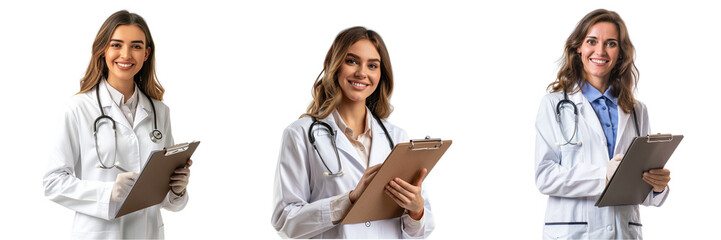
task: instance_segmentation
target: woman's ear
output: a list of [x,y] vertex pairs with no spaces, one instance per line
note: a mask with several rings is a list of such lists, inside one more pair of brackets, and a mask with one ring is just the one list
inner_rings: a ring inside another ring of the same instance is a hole
[[145,53],[144,61],[147,61],[148,60],[151,49],[151,47],[147,47]]

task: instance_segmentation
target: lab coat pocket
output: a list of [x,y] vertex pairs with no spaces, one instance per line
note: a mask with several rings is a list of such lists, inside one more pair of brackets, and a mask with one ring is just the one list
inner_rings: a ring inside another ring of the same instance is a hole
[[567,145],[561,146],[561,157],[560,164],[565,167],[569,168],[573,167],[576,163],[581,162],[583,155],[582,146],[576,145],[569,145],[571,144]]
[[588,238],[587,234],[588,230],[588,222],[546,222],[544,228],[544,239],[584,239]]
[[630,222],[632,221],[628,222],[628,227],[629,237],[633,239],[640,239],[642,235],[642,224],[638,222]]

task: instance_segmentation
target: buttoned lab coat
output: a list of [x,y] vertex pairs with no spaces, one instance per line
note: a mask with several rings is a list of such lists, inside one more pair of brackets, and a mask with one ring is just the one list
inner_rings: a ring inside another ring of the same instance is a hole
[[[561,134],[562,129],[556,120],[555,110],[558,102],[563,99],[563,92],[551,93],[545,96],[540,105],[536,121],[535,172],[536,185],[540,192],[548,196],[544,229],[544,239],[595,239],[642,238],[642,228],[638,205],[596,207],[595,203],[603,192],[606,182],[607,163],[611,158],[608,153],[607,142],[600,122],[589,101],[579,91],[568,95],[569,99],[578,107],[578,134],[571,142],[582,141],[581,146],[571,145],[557,146],[566,142]],[[636,135],[632,113],[625,113],[619,106],[618,111],[618,131],[614,154],[625,153]],[[639,101],[635,106],[641,136],[646,136],[650,131],[646,106]],[[563,130],[568,138],[573,134],[574,116],[572,108],[568,103],[562,111]],[[654,198],[651,190],[642,205],[661,206],[669,191],[667,187],[663,192]]]
[[[411,238],[403,230],[401,218],[372,221],[369,225],[365,223],[351,224],[335,224],[331,223],[330,202],[332,197],[351,191],[355,188],[366,169],[366,165],[359,157],[355,148],[339,128],[330,114],[327,118],[320,120],[326,122],[337,132],[336,139],[339,154],[345,174],[341,176],[324,176],[323,173],[327,171],[308,139],[308,130],[313,120],[306,116],[294,122],[284,130],[282,144],[275,177],[274,196],[274,209],[272,217],[272,225],[283,238]],[[369,166],[382,163],[391,152],[387,137],[375,119],[372,125],[372,143],[369,158]],[[319,125],[312,129],[318,148],[330,170],[334,172],[338,171],[338,164],[329,133]],[[425,224],[423,237],[427,237],[435,227],[429,201],[424,189],[422,191],[425,202],[424,216]],[[404,130],[388,123],[384,123],[394,143],[408,142],[409,138]]]
[[[91,239],[104,238],[108,239],[129,238],[163,238],[163,223],[160,212],[160,207],[173,211],[178,211],[184,208],[188,199],[187,194],[179,198],[170,192],[161,204],[149,207],[118,218],[113,218],[120,203],[110,202],[111,191],[117,175],[122,172],[117,168],[109,169],[97,168],[98,160],[93,132],[94,120],[101,115],[96,96],[95,89],[73,96],[65,112],[64,118],[47,163],[43,180],[46,196],[51,200],[76,212],[72,233],[73,239]],[[140,95],[133,127],[129,124],[119,108],[110,97],[105,80],[99,84],[100,100],[105,113],[115,120],[117,132],[117,162],[124,168],[130,171],[139,173],[145,164],[151,152],[173,145],[168,106],[160,101],[153,99],[157,112],[158,129],[163,133],[163,137],[157,144],[150,139],[150,133],[153,129],[153,109],[145,96]],[[111,124],[105,119],[98,134],[98,146],[100,154],[104,157],[106,166],[112,165],[114,142]]]

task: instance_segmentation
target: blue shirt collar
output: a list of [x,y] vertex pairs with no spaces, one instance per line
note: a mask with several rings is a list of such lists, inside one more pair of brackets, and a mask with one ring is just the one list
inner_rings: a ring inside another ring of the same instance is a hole
[[612,101],[614,103],[613,104],[617,105],[617,102],[618,98],[612,95],[610,91],[610,85],[603,94],[594,87],[589,83],[585,83],[580,85],[584,85],[583,86],[581,90],[583,95],[591,102],[593,102],[599,98],[603,96]]

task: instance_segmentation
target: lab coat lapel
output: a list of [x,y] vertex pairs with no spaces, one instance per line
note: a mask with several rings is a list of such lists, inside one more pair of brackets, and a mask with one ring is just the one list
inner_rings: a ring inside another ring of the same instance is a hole
[[109,87],[105,81],[101,81],[100,85],[99,93],[101,104],[106,115],[110,116],[116,123],[116,125],[120,125],[132,130],[130,124],[124,116],[119,108],[113,101],[109,93],[107,88]]
[[[136,109],[135,117],[134,122],[134,128],[138,128],[136,127],[149,116],[153,114],[153,110],[151,104],[145,94],[139,92],[138,100],[138,105]],[[150,119],[150,121],[152,121],[155,119]],[[151,122],[151,127],[153,123]]]
[[596,136],[602,138],[605,142],[605,136],[599,119],[590,103],[580,91],[576,92],[576,93],[569,95],[569,99],[575,103],[578,109],[579,113],[579,129],[584,122],[588,126]]
[[341,129],[339,128],[332,115],[330,115],[323,120],[331,126],[336,133],[336,143],[339,151],[345,153],[346,156],[354,160],[350,160],[351,164],[357,164],[365,168],[364,164],[361,162],[360,157],[355,149]]
[[[372,134],[371,145],[369,159],[369,167],[378,164],[383,163],[388,155],[389,155],[391,150],[387,141],[386,135],[378,122],[374,118],[371,122]],[[372,116],[367,116],[372,118]]]
[[[631,131],[627,131],[627,129],[631,123],[628,121],[632,121],[631,116],[632,113],[625,113],[619,105],[618,108],[618,119],[619,123],[616,136],[616,144],[614,147],[614,154],[625,153],[620,151],[619,146],[622,141],[627,133],[632,135],[635,136],[635,129],[631,128],[633,129]],[[624,145],[628,145],[626,144],[624,143]]]

